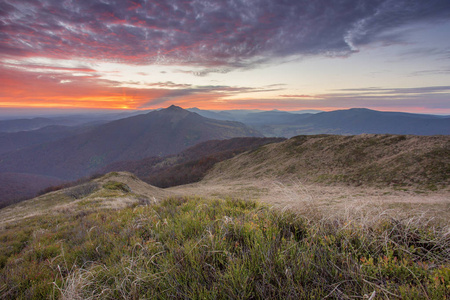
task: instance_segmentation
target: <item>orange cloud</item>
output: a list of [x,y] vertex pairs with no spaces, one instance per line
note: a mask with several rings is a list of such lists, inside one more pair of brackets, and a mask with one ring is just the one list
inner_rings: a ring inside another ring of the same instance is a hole
[[150,99],[161,97],[165,95],[170,90],[159,88],[146,89],[128,88],[119,87],[117,82],[100,79],[94,76],[74,76],[65,74],[26,72],[15,69],[4,68],[0,70],[0,107],[43,107],[62,108],[60,107],[92,108],[135,109]]
[[[430,94],[423,94],[429,99],[427,108],[419,104],[424,102],[418,96],[414,99],[407,97],[394,101],[388,101],[381,96],[365,99],[358,93],[311,95],[283,95],[278,99],[250,98],[248,93],[263,92],[267,89],[241,87],[219,86],[194,86],[187,84],[178,84],[168,81],[132,87],[121,87],[122,82],[102,79],[97,71],[86,68],[67,68],[42,66],[25,69],[28,65],[14,66],[0,66],[0,108],[28,108],[107,109],[143,109],[164,107],[173,104],[186,108],[193,107],[204,109],[224,110],[229,109],[255,109],[270,110],[274,109],[291,110],[313,109],[326,111],[356,107],[365,107],[385,111],[403,111],[407,112],[449,114],[448,108],[432,104],[431,97],[443,97],[440,93]],[[432,87],[442,89],[447,87]],[[435,103],[440,103],[438,98]]]

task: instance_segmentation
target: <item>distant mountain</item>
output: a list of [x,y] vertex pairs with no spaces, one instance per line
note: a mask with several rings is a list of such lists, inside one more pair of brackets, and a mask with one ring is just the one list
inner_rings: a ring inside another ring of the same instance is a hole
[[38,192],[44,188],[49,186],[60,185],[63,181],[57,178],[40,175],[31,174],[11,173],[0,173],[0,208],[4,207],[11,204],[16,203],[29,198],[35,197]]
[[0,155],[0,172],[8,172],[38,174],[57,177],[62,179],[73,180],[89,174],[93,171],[115,161],[136,160],[152,156],[164,156],[177,153],[200,142],[213,139],[224,139],[236,137],[251,136],[257,137],[262,135],[256,131],[247,127],[242,123],[209,119],[175,106],[169,108],[114,121],[94,127],[86,132],[55,141],[7,153]]
[[14,132],[0,132],[0,154],[21,149],[32,146],[53,141],[67,137],[81,132],[83,129],[79,127],[71,127],[67,126],[51,125],[35,130],[24,131]]
[[326,112],[315,110],[306,110],[289,112],[276,110],[268,111],[235,110],[225,111],[212,111],[195,109],[199,114],[213,118],[223,120],[233,120],[241,122],[259,131],[267,137],[281,136],[287,138],[298,135],[306,134],[310,135],[317,134],[339,134],[350,135],[366,133],[391,134],[408,134],[423,135],[450,134],[450,116],[444,116],[395,112],[384,112],[360,108],[356,108]]
[[151,112],[153,110],[140,110],[136,111],[131,111],[109,112],[98,113],[94,112],[78,113],[58,114],[44,115],[32,117],[9,117],[8,119],[0,120],[0,133],[4,132],[8,133],[26,131],[37,130],[49,126],[69,126],[92,125],[100,125],[108,122]]
[[450,134],[450,116],[442,116],[393,112],[383,112],[360,108],[354,108],[354,109],[325,112],[312,115],[305,119],[299,119],[298,124],[304,127],[303,131],[308,131],[309,129],[315,133],[325,133],[344,134],[349,135],[365,133],[392,134],[436,135],[441,134],[446,135]]
[[301,114],[314,114],[323,112],[325,111],[317,110],[299,110],[295,111],[289,111],[290,113]]
[[46,118],[33,118],[29,119],[25,119],[3,120],[0,121],[0,132],[9,132],[7,133],[15,132],[33,130],[39,129],[47,126],[54,125],[62,125],[60,121],[54,119]]
[[310,135],[319,134],[330,134],[353,135],[365,133],[384,134],[404,134],[425,135],[450,134],[450,116],[442,116],[393,112],[383,112],[366,109],[354,108],[355,109],[341,110],[311,114],[298,114],[282,112],[267,112],[251,114],[247,115],[246,119],[241,121],[261,132],[266,136],[278,136],[289,137],[306,134]]
[[186,110],[198,113],[199,114],[205,117],[206,117],[219,120],[225,120],[243,122],[246,120],[248,115],[256,113],[264,112],[266,111],[256,109],[254,110],[203,110],[196,108],[190,108]]
[[197,108],[188,108],[187,110],[191,112],[194,112],[204,117],[218,120],[222,120],[235,121],[235,119],[232,115],[224,114],[223,113],[206,110],[202,110]]
[[440,188],[448,188],[450,184],[450,136],[377,135],[373,134],[366,134],[354,136],[324,135],[305,136],[297,136],[283,142],[266,145],[259,148],[255,151],[244,153],[224,162],[218,164],[206,175],[205,180],[228,180],[235,181],[251,179],[270,178],[280,180],[299,180],[303,182],[316,182],[326,184],[364,185],[383,186],[408,186],[432,190]]
[[109,165],[98,171],[98,173],[105,173],[113,171],[127,171],[136,175],[141,179],[150,184],[160,187],[167,187],[195,182],[201,180],[207,171],[213,167],[216,163],[232,157],[240,153],[258,148],[263,145],[280,142],[285,139],[279,138],[264,138],[247,137],[243,138],[235,138],[224,140],[212,140],[200,143],[183,151],[178,154],[165,157],[151,157],[136,161],[128,161],[116,162]]
[[287,112],[279,111],[269,111],[263,112],[251,113],[247,114],[241,121],[248,125],[255,126],[278,125],[295,124],[304,119],[308,118],[312,114],[296,114]]

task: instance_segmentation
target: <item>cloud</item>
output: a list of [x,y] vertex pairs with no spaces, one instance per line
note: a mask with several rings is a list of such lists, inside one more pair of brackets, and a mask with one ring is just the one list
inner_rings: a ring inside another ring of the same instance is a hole
[[315,98],[315,96],[303,94],[298,94],[300,95],[294,94],[287,94],[283,95],[279,95],[280,97],[287,98]]
[[426,112],[446,113],[450,114],[450,86],[427,86],[412,88],[390,88],[370,87],[354,89],[339,89],[330,93],[305,95],[286,94],[273,98],[255,98],[254,92],[282,91],[283,85],[270,85],[258,88],[241,86],[211,85],[198,86],[190,85],[180,85],[170,81],[153,83],[148,85],[142,84],[131,87],[121,87],[122,82],[104,79],[87,74],[86,76],[78,76],[64,70],[40,69],[30,72],[17,68],[0,66],[0,107],[20,107],[75,108],[107,108],[124,109],[153,108],[175,104],[184,107],[200,107],[206,109],[222,109],[226,107],[255,109],[253,108],[268,109],[316,109],[329,110],[353,107],[365,107],[375,109]]
[[279,98],[254,99],[223,99],[220,105],[252,109],[256,107],[262,109],[284,109],[289,110],[312,109],[327,110],[346,109],[354,107],[362,107],[381,110],[402,111],[420,113],[427,113],[450,114],[450,103],[448,100],[450,96],[450,86],[425,86],[414,88],[386,88],[372,87],[353,89],[340,89],[333,93],[309,95],[279,95]]
[[316,95],[321,104],[332,107],[335,105],[342,107],[362,107],[375,108],[379,107],[390,108],[403,108],[403,110],[408,111],[408,108],[420,107],[425,110],[436,109],[444,109],[450,112],[450,103],[448,100],[450,96],[450,86],[423,86],[425,87],[405,88],[383,88],[373,87],[353,89],[342,89],[338,90],[334,93],[320,94]]
[[[274,91],[278,91],[279,89],[256,88],[246,87],[218,86],[215,86],[201,86],[172,90],[170,90],[162,96],[154,98],[140,105],[138,108],[142,109],[143,108],[152,107],[166,103],[175,104],[185,103],[189,105],[193,105],[197,104],[210,106],[209,102],[216,102],[223,103],[227,101],[226,99],[231,96],[242,95],[248,93],[252,93]],[[155,84],[159,85],[160,83]]]
[[47,70],[39,72],[29,72],[16,68],[10,68],[0,67],[0,107],[29,107],[88,108],[135,108],[149,99],[159,97],[171,91],[163,88],[123,88],[119,86],[120,83],[115,81],[102,79],[95,76],[80,76],[75,73],[55,72],[52,70]]
[[113,1],[93,0],[89,1],[29,0],[20,1],[0,0],[0,55],[16,57],[45,57],[69,59],[74,58],[93,58],[105,61],[135,64],[173,64],[205,67],[196,75],[203,76],[209,73],[231,69],[253,67],[262,63],[293,56],[325,55],[334,56],[346,56],[358,50],[360,46],[375,42],[394,43],[402,41],[402,32],[393,32],[398,28],[419,22],[434,22],[450,19],[450,2],[446,0],[372,0],[311,1],[307,0],[225,0],[221,1],[203,0],[169,0],[163,1],[155,0]]
[[222,106],[231,105],[235,107],[252,109],[256,108],[265,109],[297,110],[304,109],[332,110],[353,108],[357,107],[384,110],[423,113],[433,113],[446,114],[450,115],[450,103],[444,99],[448,99],[448,95],[433,94],[429,95],[425,94],[411,98],[399,96],[391,99],[379,97],[366,97],[362,98],[355,95],[350,95],[338,97],[330,96],[318,97],[314,99],[294,98],[249,99],[226,100],[221,103]]
[[441,75],[449,75],[450,73],[450,67],[448,68],[440,69],[424,70],[413,72],[409,75],[412,76],[416,76]]
[[230,68],[203,68],[205,69],[197,70],[185,70],[177,69],[179,70],[174,70],[174,73],[179,73],[190,74],[199,77],[204,77],[210,74],[211,73],[220,73],[225,74],[230,72],[233,70]]
[[167,81],[165,82],[161,82],[145,84],[148,86],[155,86],[169,88],[187,88],[193,86],[190,84],[178,84],[171,81]]
[[[222,102],[229,97],[249,93],[280,90],[272,86],[259,88],[218,85],[195,86],[188,84],[178,84],[170,81],[145,84],[131,81],[121,82],[104,79],[98,76],[92,76],[93,70],[88,68],[47,67],[43,65],[39,65],[31,72],[27,69],[20,68],[15,65],[0,66],[0,107],[12,107],[91,108],[137,109],[142,108],[159,107],[163,104],[175,104],[189,106],[188,103],[196,104],[204,106],[211,102]],[[81,69],[80,73],[71,71]]]
[[41,70],[62,71],[72,72],[89,73],[94,73],[98,71],[88,67],[72,67],[52,66],[40,64],[36,64],[16,63],[15,64],[9,63],[4,63],[3,65],[7,67],[18,68],[25,70],[31,71],[36,70]]
[[[388,96],[411,94],[437,93],[445,92],[450,93],[450,86],[428,86],[426,87],[404,88],[387,88],[373,87],[361,88],[343,89],[339,89],[335,91],[353,92],[357,92],[357,96],[370,95],[390,95]],[[344,95],[346,94],[323,94],[326,95],[333,95],[335,96]]]

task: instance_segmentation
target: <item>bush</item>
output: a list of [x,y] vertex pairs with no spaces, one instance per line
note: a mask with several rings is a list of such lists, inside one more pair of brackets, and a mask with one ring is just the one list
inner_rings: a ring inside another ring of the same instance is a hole
[[119,191],[121,191],[127,193],[131,192],[131,190],[128,185],[127,185],[124,183],[113,181],[109,181],[104,184],[103,183],[103,188],[110,190]]

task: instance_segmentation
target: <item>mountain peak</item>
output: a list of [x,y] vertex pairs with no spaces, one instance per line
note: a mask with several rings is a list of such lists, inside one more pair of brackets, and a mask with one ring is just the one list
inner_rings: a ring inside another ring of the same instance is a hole
[[172,105],[167,108],[166,109],[166,110],[171,111],[184,111],[184,109],[180,107],[175,105]]

